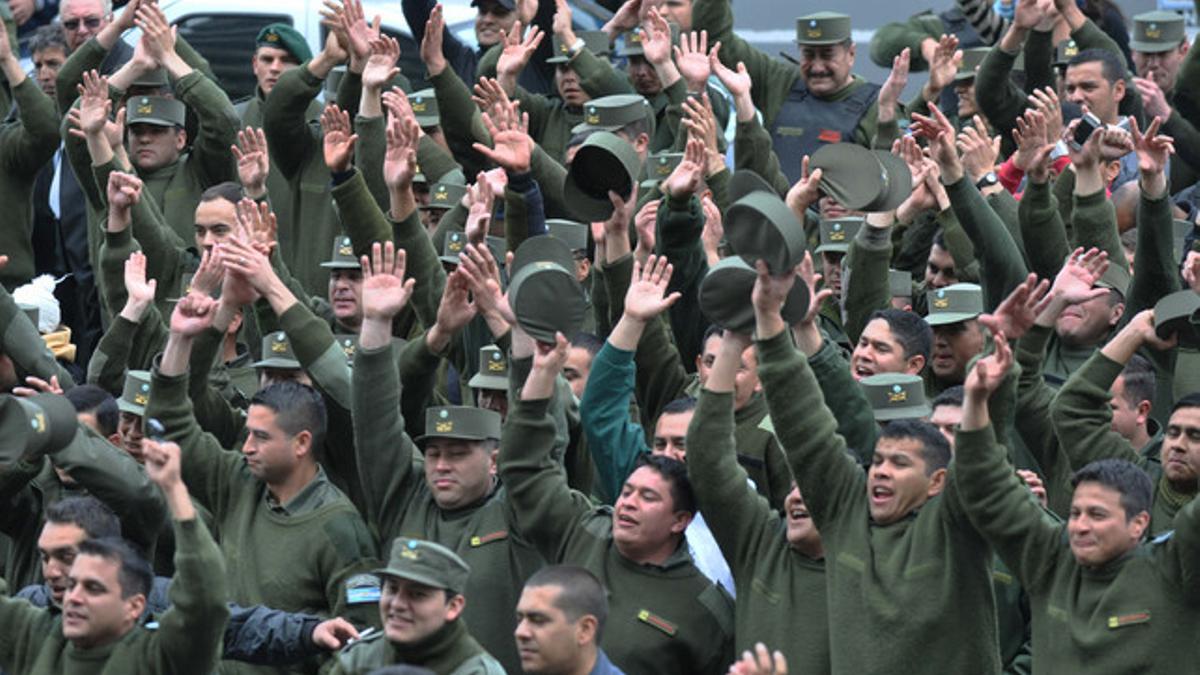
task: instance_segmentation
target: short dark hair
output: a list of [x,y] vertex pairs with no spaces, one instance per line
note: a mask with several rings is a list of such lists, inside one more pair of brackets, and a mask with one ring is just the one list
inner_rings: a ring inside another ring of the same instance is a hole
[[672,414],[680,414],[694,411],[697,404],[697,399],[689,396],[685,396],[671,401],[663,407],[659,415]]
[[652,133],[650,118],[643,116],[633,121],[614,131],[615,134],[621,137],[632,145],[637,139],[639,135],[644,134],[648,136]]
[[933,333],[931,328],[925,320],[914,312],[892,308],[888,308],[874,311],[868,318],[868,322],[878,319],[884,320],[904,351],[905,359],[921,354],[928,362],[933,344]]
[[246,196],[242,187],[239,183],[231,181],[225,181],[212,186],[203,191],[200,198],[200,203],[222,200],[228,201],[236,205]]
[[58,48],[62,50],[64,54],[69,56],[71,51],[61,24],[57,22],[41,26],[36,30],[28,44],[28,48],[31,55],[47,49]]
[[1143,401],[1153,402],[1156,390],[1156,371],[1149,359],[1140,354],[1134,354],[1123,370],[1120,375],[1124,383],[1124,399],[1128,404],[1135,406]]
[[697,509],[695,496],[688,477],[686,465],[682,462],[666,455],[644,453],[638,457],[637,468],[648,467],[660,474],[670,485],[671,495],[676,512],[681,510],[693,515]]
[[119,519],[111,507],[92,496],[77,496],[64,498],[50,504],[45,511],[45,518],[48,523],[74,525],[83,530],[89,539],[119,538],[121,534],[121,527]]
[[720,337],[724,337],[724,329],[720,326],[716,324],[710,324],[705,331],[702,338],[702,344],[707,344],[708,340],[714,336]]
[[930,475],[939,469],[946,468],[952,459],[952,452],[948,442],[937,427],[926,421],[914,419],[899,419],[883,424],[878,440],[891,439],[895,440],[908,439],[915,440],[922,444],[921,455],[926,465],[926,475]]
[[601,338],[591,333],[579,332],[571,339],[570,344],[573,347],[585,349],[594,357],[603,346],[604,342]]
[[1071,485],[1073,489],[1086,482],[1096,483],[1117,491],[1120,495],[1120,503],[1126,514],[1126,523],[1141,512],[1149,512],[1153,489],[1151,481],[1147,474],[1134,464],[1126,460],[1116,459],[1105,459],[1092,462],[1075,472],[1071,478]]
[[117,432],[119,421],[119,409],[116,399],[108,392],[95,384],[85,384],[76,386],[66,391],[63,395],[72,403],[78,415],[89,413],[95,415],[99,433],[107,437]]
[[936,245],[941,248],[948,249],[945,239],[944,231],[940,228],[935,232],[932,241],[932,245]]
[[1180,398],[1176,401],[1171,410],[1171,414],[1183,408],[1200,408],[1200,392],[1192,392]]
[[322,396],[313,388],[295,381],[277,382],[258,392],[251,398],[250,405],[263,405],[276,413],[275,423],[291,437],[308,430],[311,434],[314,454],[324,439],[326,433],[327,417],[326,408]]
[[100,557],[118,564],[119,572],[118,578],[121,585],[121,598],[129,598],[138,594],[148,596],[152,587],[154,576],[151,566],[129,543],[120,538],[87,539],[80,545],[78,555],[90,555]]
[[1094,62],[1101,62],[1101,74],[1111,85],[1126,77],[1127,71],[1124,59],[1116,54],[1104,48],[1091,48],[1080,51],[1067,64],[1068,69],[1073,66]]
[[963,407],[965,395],[965,388],[961,385],[955,385],[944,390],[931,401],[931,410],[934,410],[943,405],[957,407]]
[[539,587],[552,586],[557,587],[560,591],[554,603],[555,607],[564,613],[568,621],[574,623],[584,616],[590,615],[596,618],[597,626],[595,640],[597,644],[601,641],[608,612],[607,594],[603,585],[595,575],[582,567],[570,565],[552,565],[543,568],[533,574],[526,583],[526,587]]

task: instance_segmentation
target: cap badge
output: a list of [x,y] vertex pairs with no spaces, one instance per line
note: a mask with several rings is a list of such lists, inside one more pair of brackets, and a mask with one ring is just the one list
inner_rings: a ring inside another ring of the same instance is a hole
[[1149,38],[1156,39],[1161,37],[1161,31],[1158,27],[1156,23],[1150,23],[1146,29],[1146,36]]
[[907,392],[898,384],[892,386],[892,390],[888,395],[888,403],[901,403],[907,401]]
[[590,125],[600,125],[600,118],[595,107],[589,107],[587,113],[585,122]]
[[265,35],[265,40],[269,42],[277,42],[280,40],[280,36],[276,32],[272,31]]
[[439,433],[445,433],[452,432],[454,427],[453,421],[440,421],[435,424],[435,431]]
[[38,411],[30,421],[31,423],[31,428],[35,431],[41,432],[45,430],[45,420],[44,413]]
[[136,405],[143,406],[147,405],[148,401],[148,395],[144,393],[139,393],[135,395],[133,403]]
[[271,345],[271,349],[272,353],[279,354],[287,352],[287,343],[283,341],[277,341]]
[[147,98],[142,98],[137,108],[137,113],[140,115],[147,115],[153,113],[153,107]]

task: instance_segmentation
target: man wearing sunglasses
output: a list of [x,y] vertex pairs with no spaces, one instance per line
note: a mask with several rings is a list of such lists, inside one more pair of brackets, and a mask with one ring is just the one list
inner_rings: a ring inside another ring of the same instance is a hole
[[112,5],[111,0],[63,0],[60,6],[59,18],[67,38],[69,48],[72,52],[96,34],[112,20]]

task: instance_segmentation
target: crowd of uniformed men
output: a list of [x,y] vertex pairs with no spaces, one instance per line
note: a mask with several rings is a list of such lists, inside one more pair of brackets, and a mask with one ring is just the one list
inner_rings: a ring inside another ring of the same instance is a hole
[[237,104],[153,0],[14,0],[1,4],[0,192],[0,671],[17,675],[112,673],[774,674],[1196,673],[1200,652],[1200,242],[1200,50],[1190,50],[1184,15],[1158,11],[1126,18],[1111,0],[970,0],[878,29],[869,56],[891,72],[881,85],[857,77],[850,16],[822,10],[796,19],[796,54],[767,55],[736,34],[731,0],[627,0],[598,32],[579,29],[566,0],[475,0],[477,48],[450,32],[436,0],[402,0],[424,72],[399,71],[400,44],[353,0],[325,0],[321,51],[285,23],[263,26],[253,47],[254,94]]

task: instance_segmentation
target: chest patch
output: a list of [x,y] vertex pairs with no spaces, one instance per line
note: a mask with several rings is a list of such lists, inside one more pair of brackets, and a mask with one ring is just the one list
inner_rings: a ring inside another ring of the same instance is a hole
[[673,637],[677,634],[677,628],[675,625],[645,609],[641,609],[637,615],[638,620],[654,627],[661,631],[667,635]]
[[1151,620],[1151,615],[1149,611],[1142,611],[1123,615],[1110,616],[1107,621],[1107,625],[1109,629],[1117,629],[1127,626],[1147,623]]

